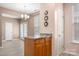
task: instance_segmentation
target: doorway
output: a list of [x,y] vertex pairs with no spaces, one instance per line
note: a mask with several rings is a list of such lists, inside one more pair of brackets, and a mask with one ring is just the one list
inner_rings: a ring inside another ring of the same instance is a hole
[[55,10],[55,55],[61,55],[63,51],[64,47],[64,20],[63,15],[64,17],[63,10],[63,5],[62,8],[59,8]]
[[13,24],[8,22],[6,22],[5,25],[5,40],[12,40],[13,38]]

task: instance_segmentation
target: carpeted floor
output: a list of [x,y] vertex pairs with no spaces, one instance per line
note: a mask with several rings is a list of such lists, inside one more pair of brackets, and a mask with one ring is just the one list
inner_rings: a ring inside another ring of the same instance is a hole
[[8,41],[4,40],[3,42],[3,46],[4,47],[0,48],[0,56],[23,56],[24,55],[23,52],[24,54],[23,50],[24,52],[24,47],[23,40],[6,40]]

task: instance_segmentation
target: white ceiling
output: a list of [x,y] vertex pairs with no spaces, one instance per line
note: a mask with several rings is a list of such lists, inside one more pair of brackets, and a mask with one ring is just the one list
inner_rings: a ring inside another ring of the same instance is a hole
[[40,4],[38,3],[0,3],[0,7],[8,8],[9,9],[21,12],[30,14],[36,12],[40,11]]

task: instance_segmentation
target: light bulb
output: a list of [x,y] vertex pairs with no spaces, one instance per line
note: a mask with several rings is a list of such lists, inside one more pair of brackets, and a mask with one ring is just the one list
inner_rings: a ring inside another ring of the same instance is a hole
[[25,15],[21,14],[21,18],[25,17],[23,16]]

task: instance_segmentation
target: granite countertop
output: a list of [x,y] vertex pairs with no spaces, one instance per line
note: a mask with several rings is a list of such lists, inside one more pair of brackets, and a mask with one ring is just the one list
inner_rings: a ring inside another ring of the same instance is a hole
[[40,35],[28,36],[24,38],[30,38],[35,39],[42,38],[51,37],[53,35],[51,34],[40,34]]

